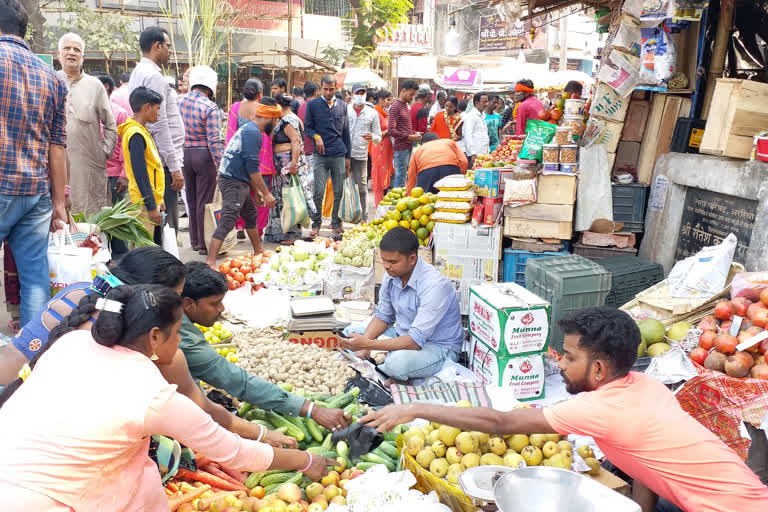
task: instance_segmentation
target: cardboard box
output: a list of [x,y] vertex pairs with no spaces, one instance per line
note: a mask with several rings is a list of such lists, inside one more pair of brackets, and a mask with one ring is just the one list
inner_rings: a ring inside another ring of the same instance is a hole
[[[374,276],[375,284],[381,284],[383,277],[386,272],[383,266],[379,249],[378,247],[374,249],[374,263],[373,261],[374,269]],[[433,255],[431,247],[419,247],[418,252],[419,257],[423,259],[426,263],[433,264]]]
[[577,176],[569,175],[540,175],[538,178],[537,202],[548,204],[575,204],[576,199],[577,181]]
[[533,220],[505,217],[504,222],[504,236],[509,237],[540,238],[549,238],[565,240],[572,239],[573,223],[569,221],[565,222],[538,220]]
[[514,169],[508,168],[480,168],[475,170],[474,185],[474,189],[477,196],[494,198],[503,196],[505,187],[505,178],[510,178],[514,172]]
[[490,226],[494,226],[499,218],[501,210],[503,206],[503,197],[497,198],[483,198],[483,224]]
[[480,284],[471,288],[469,306],[469,324],[472,335],[488,345],[502,357],[509,357],[546,351],[549,342],[551,307],[548,302],[515,283]]
[[437,222],[433,230],[433,243],[435,255],[472,256],[483,258],[501,259],[501,226],[479,226],[475,229],[470,223],[456,224]]
[[505,206],[504,211],[504,216],[510,218],[519,219],[569,222],[573,220],[574,209],[573,205],[546,204],[540,203],[535,203],[516,207]]
[[301,345],[316,345],[327,350],[334,350],[340,347],[340,335],[331,331],[305,331],[303,332],[289,332],[286,338],[289,342]]
[[495,257],[488,258],[435,252],[435,267],[453,283],[459,300],[461,314],[466,316],[469,312],[469,299],[471,286],[487,282],[494,283],[498,281],[499,267],[499,259]]
[[545,375],[543,355],[539,353],[512,357],[503,357],[487,345],[473,337],[470,343],[470,368],[484,384],[496,386],[509,390],[514,398],[521,401],[537,400],[543,398],[545,394]]
[[624,121],[630,102],[630,98],[621,97],[612,87],[605,83],[599,81],[598,87],[591,104],[590,114],[605,119],[618,122]]

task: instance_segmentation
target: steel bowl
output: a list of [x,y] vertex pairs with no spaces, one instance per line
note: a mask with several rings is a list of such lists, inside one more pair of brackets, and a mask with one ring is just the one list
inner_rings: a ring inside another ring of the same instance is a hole
[[494,487],[494,500],[500,512],[641,512],[640,506],[633,501],[590,478],[571,471],[552,467],[537,466],[522,468],[508,472],[497,480]]

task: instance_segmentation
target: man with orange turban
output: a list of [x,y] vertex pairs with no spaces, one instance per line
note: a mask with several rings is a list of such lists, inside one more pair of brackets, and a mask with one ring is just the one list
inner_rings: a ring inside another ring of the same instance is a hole
[[528,79],[522,79],[515,84],[514,93],[514,98],[516,103],[518,103],[516,116],[515,131],[515,135],[523,135],[526,131],[526,124],[529,119],[538,119],[538,115],[543,107],[542,103],[533,95],[534,91],[534,85],[532,81]]

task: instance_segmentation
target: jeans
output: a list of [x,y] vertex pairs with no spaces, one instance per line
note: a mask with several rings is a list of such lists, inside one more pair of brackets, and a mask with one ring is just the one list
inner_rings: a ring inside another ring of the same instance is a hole
[[395,172],[394,179],[391,186],[392,188],[405,187],[408,169],[412,152],[412,149],[405,150],[395,151],[393,155],[393,161]]
[[[112,256],[112,260],[116,260],[129,251],[127,244],[122,240],[109,236],[110,249]],[[114,205],[126,196],[126,192],[119,194],[116,191],[118,176],[108,177],[108,184],[110,192],[112,205]]]
[[0,240],[7,239],[12,252],[15,256],[21,290],[20,325],[25,325],[42,309],[50,298],[51,293],[47,253],[52,210],[52,201],[50,193],[38,195],[20,196],[0,194]]
[[359,195],[362,211],[362,222],[367,222],[367,161],[363,160],[351,159],[351,174],[358,188]]
[[340,228],[342,223],[338,215],[338,211],[341,203],[343,188],[343,183],[346,173],[344,156],[331,157],[315,154],[313,158],[312,165],[314,176],[314,202],[316,207],[316,211],[312,218],[312,225],[313,229],[319,229],[322,223],[322,215],[323,199],[328,178],[330,177],[332,182],[334,201],[332,212],[332,218],[331,227],[334,229]]
[[222,210],[218,225],[212,236],[213,239],[224,241],[229,232],[234,229],[238,217],[242,217],[245,221],[245,230],[257,229],[258,225],[258,212],[253,198],[251,195],[250,185],[240,180],[224,176],[220,176],[218,182],[219,189],[222,196]]
[[[457,362],[459,354],[449,349],[436,344],[427,343],[419,350],[400,350],[388,352],[385,361],[378,368],[386,375],[396,380],[405,381],[411,378],[424,378],[432,376],[439,372],[447,360]],[[364,334],[368,325],[360,323],[354,323],[344,329],[343,334],[347,336],[352,333]],[[390,326],[382,335],[392,338],[398,336],[394,327]]]

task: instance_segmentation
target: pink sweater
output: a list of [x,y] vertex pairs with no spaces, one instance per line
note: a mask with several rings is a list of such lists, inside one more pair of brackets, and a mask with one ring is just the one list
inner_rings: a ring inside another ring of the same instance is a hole
[[0,411],[0,493],[7,505],[23,503],[22,507],[3,510],[31,510],[93,512],[168,511],[167,498],[162,488],[157,467],[148,456],[149,437],[154,434],[166,435],[230,468],[248,471],[264,471],[272,464],[273,450],[267,445],[244,439],[218,426],[207,414],[165,381],[155,365],[144,355],[123,347],[108,348],[95,343],[89,331],[78,330],[64,336],[42,357],[31,375]]

